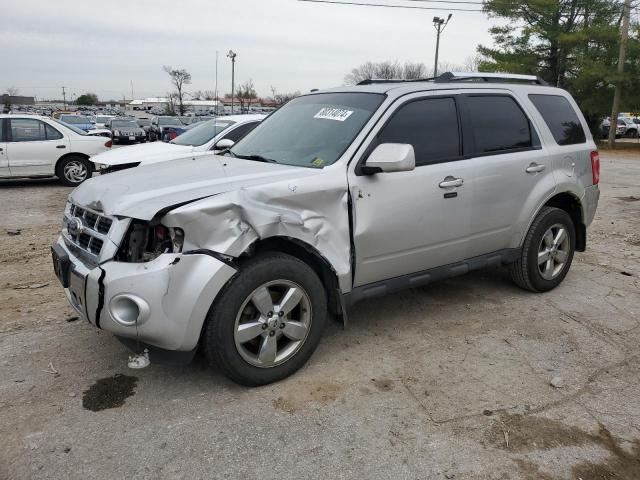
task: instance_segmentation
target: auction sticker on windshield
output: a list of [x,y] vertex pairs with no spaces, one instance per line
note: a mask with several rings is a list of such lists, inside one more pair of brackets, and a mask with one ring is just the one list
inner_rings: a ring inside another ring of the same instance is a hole
[[329,107],[325,107],[320,110],[314,117],[320,119],[326,119],[344,122],[354,111],[344,109]]

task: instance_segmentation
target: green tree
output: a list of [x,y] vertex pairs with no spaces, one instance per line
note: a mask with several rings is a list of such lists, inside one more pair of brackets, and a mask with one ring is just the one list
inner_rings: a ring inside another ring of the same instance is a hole
[[[617,79],[615,70],[623,0],[487,0],[484,9],[491,17],[508,21],[504,24],[490,28],[495,47],[479,46],[478,51],[482,58],[479,64],[479,70],[535,74],[553,85],[565,88],[574,95],[594,130],[600,118],[610,111],[613,92],[613,84]],[[627,93],[623,99],[624,109],[630,109],[639,96],[638,71],[638,56],[633,56],[633,52],[638,52],[638,42],[636,34],[629,42],[629,63],[624,81]]]
[[76,100],[76,104],[79,105],[83,105],[87,106],[94,105],[98,102],[98,96],[94,93],[86,93],[84,94],[79,96]]

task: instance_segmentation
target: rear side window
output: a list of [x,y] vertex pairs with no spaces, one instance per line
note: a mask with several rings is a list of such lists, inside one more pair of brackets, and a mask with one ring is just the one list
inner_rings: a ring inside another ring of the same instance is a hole
[[460,137],[456,104],[453,98],[435,98],[415,101],[406,104],[399,109],[378,135],[376,144],[389,143],[403,143],[412,145],[415,152],[416,165],[425,165],[454,159],[460,156]]
[[530,94],[529,98],[544,119],[558,145],[568,145],[586,143],[586,135],[576,112],[569,102],[565,97],[557,95],[552,95]]
[[5,142],[5,126],[4,128],[5,121],[4,119],[0,119],[0,142]]
[[509,96],[501,95],[485,95],[481,96],[470,96],[466,97],[467,112],[471,120],[472,134],[475,144],[475,154],[505,153],[511,150],[527,149],[533,147],[532,134],[529,120],[514,99]]
[[51,126],[45,123],[47,141],[48,140],[55,140],[63,138],[63,135],[57,130]]

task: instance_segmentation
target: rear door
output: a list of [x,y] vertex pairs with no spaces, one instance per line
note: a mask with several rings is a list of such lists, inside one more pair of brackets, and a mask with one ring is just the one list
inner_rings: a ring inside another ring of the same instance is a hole
[[0,118],[0,176],[9,176],[10,174],[8,159],[7,151],[6,136],[5,125],[8,121],[4,118]]
[[9,124],[7,150],[10,171],[12,176],[53,175],[57,161],[68,149],[68,141],[61,132],[41,120],[34,118],[8,118]]
[[541,200],[552,194],[555,188],[553,169],[547,152],[542,147],[539,135],[525,108],[515,95],[501,91],[484,91],[480,93],[468,93],[463,96],[464,133],[471,143],[469,155],[474,165],[473,181],[474,187],[470,225],[471,233],[467,247],[466,257],[470,258],[508,248],[517,247],[529,223],[531,213]]

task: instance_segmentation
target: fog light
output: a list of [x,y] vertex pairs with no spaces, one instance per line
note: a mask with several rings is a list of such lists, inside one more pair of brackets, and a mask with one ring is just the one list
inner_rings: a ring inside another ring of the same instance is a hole
[[146,301],[136,295],[128,294],[119,294],[111,299],[109,306],[111,317],[118,323],[125,326],[141,325],[149,317],[150,308]]

